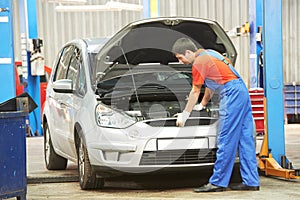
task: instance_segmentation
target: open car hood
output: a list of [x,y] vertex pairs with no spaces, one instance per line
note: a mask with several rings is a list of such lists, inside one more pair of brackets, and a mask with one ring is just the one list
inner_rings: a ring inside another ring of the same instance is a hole
[[[148,19],[134,22],[125,27],[107,41],[95,57],[94,85],[98,100],[107,106],[126,112],[141,113],[137,116],[141,120],[159,120],[160,118],[167,119],[172,121],[172,126],[175,126],[176,119],[174,116],[185,108],[192,82],[191,71],[191,66],[180,64],[175,56],[172,52],[172,47],[176,40],[182,37],[190,37],[197,45],[202,46],[206,49],[214,49],[230,59],[233,64],[235,63],[237,54],[232,42],[222,28],[216,22],[197,18],[184,18],[172,17],[170,18],[162,18]],[[199,119],[203,120],[203,117],[211,122],[212,112],[203,109],[203,112],[196,112],[197,116],[190,115],[195,118],[196,124],[200,125]],[[214,95],[215,99],[211,101],[209,108],[218,111],[218,96]],[[200,100],[204,93],[204,87],[199,97]]]
[[214,49],[230,59],[233,64],[235,63],[237,55],[236,49],[227,35],[217,22],[203,19],[195,18],[169,17],[171,18],[157,18],[147,19],[131,23],[122,29],[109,40],[98,53],[96,57],[96,65],[94,75],[94,79],[96,80],[97,74],[107,74],[116,64],[122,64],[137,65],[147,63],[158,63],[166,65],[170,63],[178,62],[171,50],[174,43],[179,37],[190,37],[197,45],[201,45],[206,49]]

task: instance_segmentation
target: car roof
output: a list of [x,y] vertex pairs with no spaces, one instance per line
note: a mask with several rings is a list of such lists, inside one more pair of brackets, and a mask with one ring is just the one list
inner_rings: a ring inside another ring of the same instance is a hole
[[104,37],[100,38],[87,38],[82,40],[86,43],[87,47],[88,54],[89,53],[95,53],[99,52],[99,51],[106,43],[110,38],[108,37]]

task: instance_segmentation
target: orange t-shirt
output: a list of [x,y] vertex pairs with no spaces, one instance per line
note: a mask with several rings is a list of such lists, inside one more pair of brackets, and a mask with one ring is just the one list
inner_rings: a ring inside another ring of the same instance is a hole
[[[214,81],[219,84],[224,84],[232,80],[237,79],[237,77],[231,70],[227,64],[226,64],[222,61],[216,58],[205,53],[202,53],[202,55],[198,56],[201,52],[206,50],[200,50],[195,53],[196,57],[192,67],[193,85],[203,85],[206,78]],[[226,60],[230,63],[230,62],[227,58]]]

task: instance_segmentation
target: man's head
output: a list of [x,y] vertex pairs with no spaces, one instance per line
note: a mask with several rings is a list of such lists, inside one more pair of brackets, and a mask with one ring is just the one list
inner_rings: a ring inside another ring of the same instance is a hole
[[193,63],[193,62],[195,58],[195,53],[197,50],[197,48],[195,44],[191,39],[187,38],[180,38],[173,44],[172,51],[176,57],[179,61],[180,62],[184,64],[188,64]]

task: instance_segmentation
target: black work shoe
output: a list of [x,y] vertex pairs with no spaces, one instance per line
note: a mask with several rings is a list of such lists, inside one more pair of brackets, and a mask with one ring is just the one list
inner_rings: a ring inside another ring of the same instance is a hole
[[210,183],[207,184],[199,188],[195,188],[194,191],[195,192],[219,192],[224,191],[226,188],[213,185]]
[[244,184],[240,183],[242,184],[235,185],[230,187],[231,190],[240,190],[253,191],[257,191],[261,188],[258,186],[248,186]]

